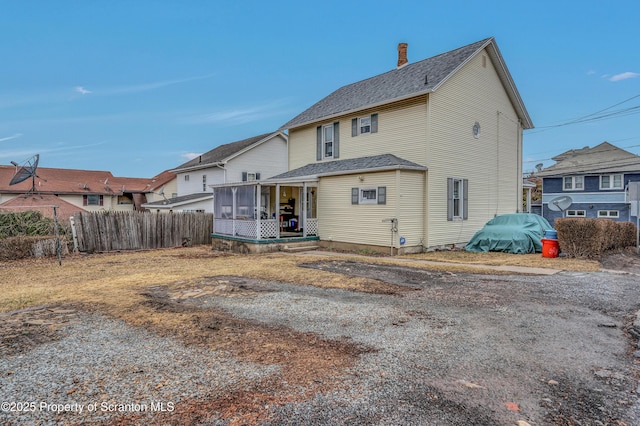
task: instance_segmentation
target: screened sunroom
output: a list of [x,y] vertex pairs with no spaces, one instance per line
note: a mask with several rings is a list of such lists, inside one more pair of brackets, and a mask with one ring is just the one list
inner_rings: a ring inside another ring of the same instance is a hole
[[301,238],[311,236],[317,236],[318,227],[317,216],[317,181],[281,182],[264,182],[255,181],[230,184],[213,185],[214,203],[214,236],[244,238],[252,240],[262,240],[286,238]]

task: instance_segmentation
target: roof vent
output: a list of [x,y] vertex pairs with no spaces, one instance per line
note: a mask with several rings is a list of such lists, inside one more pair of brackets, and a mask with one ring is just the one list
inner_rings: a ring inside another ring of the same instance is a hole
[[399,69],[406,65],[408,62],[407,56],[407,52],[408,44],[406,43],[399,43],[398,46],[398,56],[397,69]]

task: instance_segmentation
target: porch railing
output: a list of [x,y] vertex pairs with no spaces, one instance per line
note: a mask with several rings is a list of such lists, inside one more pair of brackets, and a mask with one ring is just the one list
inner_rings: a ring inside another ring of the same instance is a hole
[[[279,220],[275,219],[266,219],[260,220],[260,232],[258,236],[258,220],[228,219],[224,219],[216,218],[214,221],[214,233],[251,238],[265,239],[268,238],[275,238],[279,236]],[[306,235],[317,235],[318,225],[317,218],[305,220],[307,225]]]

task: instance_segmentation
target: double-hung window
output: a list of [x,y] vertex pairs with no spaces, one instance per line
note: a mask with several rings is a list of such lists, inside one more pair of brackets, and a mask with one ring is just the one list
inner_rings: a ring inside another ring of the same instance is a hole
[[206,192],[207,188],[206,189],[207,181],[207,176],[206,174],[202,176],[202,191],[205,192]]
[[565,176],[563,179],[563,190],[584,190],[584,176]]
[[335,122],[333,123],[317,127],[317,135],[316,158],[319,161],[326,159],[337,159],[339,156],[339,138],[340,134],[339,127],[339,122]]
[[333,125],[327,125],[323,127],[323,158],[333,158],[333,148],[334,132]]
[[468,179],[452,178],[447,178],[447,220],[464,220],[468,219]]
[[600,176],[600,189],[623,189],[623,180],[621,174],[617,174],[615,175],[604,175]]
[[352,138],[362,134],[377,133],[378,131],[378,114],[372,114],[370,115],[364,116],[352,119]]

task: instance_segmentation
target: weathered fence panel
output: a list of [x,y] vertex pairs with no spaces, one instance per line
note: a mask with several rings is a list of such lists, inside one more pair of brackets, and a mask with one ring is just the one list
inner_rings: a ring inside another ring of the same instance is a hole
[[123,212],[106,211],[102,212],[81,212],[74,216],[79,250],[83,252],[102,252],[118,250],[128,250],[166,248],[184,245],[210,244],[213,230],[213,215],[209,213],[183,213],[161,214],[146,212]]

